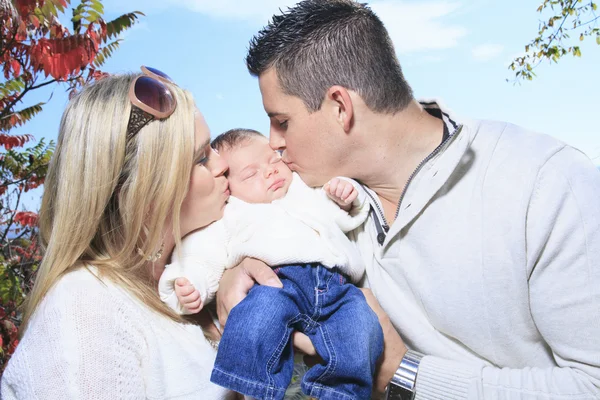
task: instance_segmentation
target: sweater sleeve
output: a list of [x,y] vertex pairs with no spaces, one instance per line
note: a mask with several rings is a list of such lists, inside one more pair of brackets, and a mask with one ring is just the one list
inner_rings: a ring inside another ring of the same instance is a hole
[[116,301],[107,288],[93,277],[86,277],[83,270],[76,280],[71,280],[68,285],[59,283],[47,296],[34,315],[26,332],[2,377],[1,396],[4,400],[21,399],[33,400],[52,399],[96,399],[101,400],[124,399],[146,399],[146,394],[142,364],[147,350],[142,332],[138,328],[144,321],[135,320],[137,314],[128,312],[128,306]]
[[358,192],[358,196],[353,202],[350,211],[346,211],[340,208],[338,204],[331,200],[322,188],[316,189],[325,204],[326,204],[327,210],[333,216],[336,223],[341,230],[346,233],[351,231],[357,228],[364,223],[368,216],[370,206],[364,189],[353,180],[345,177],[338,177],[338,179],[344,180],[350,182]]
[[195,232],[185,237],[180,248],[176,248],[173,255],[171,264],[167,265],[159,281],[159,291],[161,299],[174,310],[180,314],[186,314],[187,310],[180,304],[175,293],[174,285],[177,278],[184,277],[188,279],[200,293],[203,304],[210,302],[214,297],[227,262],[227,245],[228,235],[223,221],[218,221],[205,228]]
[[527,274],[529,286],[531,315],[556,363],[554,368],[537,368],[533,366],[502,368],[491,366],[473,366],[429,356],[423,358],[418,373],[416,387],[416,399],[578,399],[600,399],[600,174],[587,158],[576,150],[566,147],[551,157],[539,171],[535,188],[529,203],[526,228]]

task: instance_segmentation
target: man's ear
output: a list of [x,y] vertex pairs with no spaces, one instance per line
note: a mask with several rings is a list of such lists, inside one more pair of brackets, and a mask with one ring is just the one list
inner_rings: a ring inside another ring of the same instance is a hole
[[354,109],[351,97],[349,91],[343,86],[336,85],[329,88],[326,99],[333,107],[333,111],[338,122],[343,128],[344,132],[348,133],[353,123]]

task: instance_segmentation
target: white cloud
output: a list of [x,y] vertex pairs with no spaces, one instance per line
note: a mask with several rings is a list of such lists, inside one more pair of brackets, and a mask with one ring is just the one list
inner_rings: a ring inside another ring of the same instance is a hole
[[370,4],[371,7],[383,21],[393,41],[398,53],[408,53],[456,47],[459,40],[467,34],[467,30],[462,26],[449,23],[443,20],[461,7],[459,3],[441,0],[412,2],[387,0],[385,1],[377,1]]
[[499,44],[485,44],[476,46],[472,50],[472,55],[475,60],[485,62],[493,59],[499,56],[504,50],[504,46]]
[[202,13],[213,17],[243,20],[249,20],[266,23],[273,14],[278,12],[279,8],[284,9],[295,4],[295,1],[267,0],[255,0],[251,1],[229,0],[175,0],[193,11]]
[[[463,6],[455,0],[376,0],[368,4],[383,21],[393,41],[398,53],[407,53],[420,52],[435,49],[445,49],[457,46],[460,39],[467,34],[467,30],[462,26],[450,23],[445,19]],[[273,14],[296,4],[296,0],[249,0],[144,0],[144,7],[152,9],[171,7],[181,7],[216,18],[231,20],[240,20],[263,25],[268,21]],[[128,0],[134,2],[139,0]]]

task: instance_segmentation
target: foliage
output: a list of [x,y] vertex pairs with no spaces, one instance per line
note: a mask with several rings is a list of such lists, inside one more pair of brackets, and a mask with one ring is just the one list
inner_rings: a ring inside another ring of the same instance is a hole
[[41,250],[38,244],[36,235],[37,213],[24,211],[20,207],[23,194],[42,184],[54,145],[51,141],[48,145],[42,140],[36,145],[22,150],[25,143],[32,140],[32,136],[11,136],[0,133],[0,145],[5,146],[6,152],[0,155],[0,195],[2,200],[0,204],[0,241],[2,248],[0,255],[0,368],[18,345],[17,335],[20,316],[17,309],[28,291],[41,258]]
[[[42,254],[37,237],[37,213],[23,209],[23,194],[43,184],[49,160],[54,149],[54,143],[41,139],[37,144],[24,147],[33,141],[33,135],[11,135],[12,130],[23,125],[42,112],[45,102],[25,106],[26,95],[42,87],[63,85],[72,96],[83,85],[106,76],[99,69],[119,46],[121,33],[133,26],[142,14],[136,11],[122,15],[108,22],[103,19],[104,8],[101,0],[81,0],[72,6],[70,0],[0,0],[0,119],[0,147],[5,149],[0,158],[0,373],[17,345],[17,332],[20,320],[19,308],[32,282]],[[72,30],[65,27],[59,20],[67,16],[71,18]]]
[[[571,54],[576,57],[581,57],[581,48],[575,44],[582,41],[588,37],[595,37],[596,43],[600,46],[600,28],[598,28],[597,1],[571,0],[544,0],[537,10],[541,14],[548,14],[544,20],[540,21],[539,34],[525,46],[525,55],[515,58],[509,67],[515,74],[516,80],[532,80],[535,75],[534,70],[545,59],[551,63],[557,63],[564,55]],[[572,35],[578,39],[571,39]]]

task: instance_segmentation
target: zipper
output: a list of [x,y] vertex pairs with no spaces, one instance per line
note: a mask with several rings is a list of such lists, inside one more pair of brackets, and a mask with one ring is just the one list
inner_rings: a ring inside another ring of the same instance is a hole
[[[460,125],[454,129],[453,133],[450,135],[441,143],[426,157],[420,162],[414,171],[413,171],[404,187],[397,206],[394,219],[396,222],[400,211],[400,207],[408,187],[413,179],[423,166],[435,156],[437,155],[444,146],[454,140],[458,135],[462,129],[462,125]],[[377,240],[379,245],[383,245],[388,231],[390,227],[380,206],[378,201],[374,198],[368,190],[365,191],[371,199],[379,214],[377,214],[372,206],[371,211],[375,213],[375,222],[377,233]],[[383,222],[382,226],[379,216]]]

